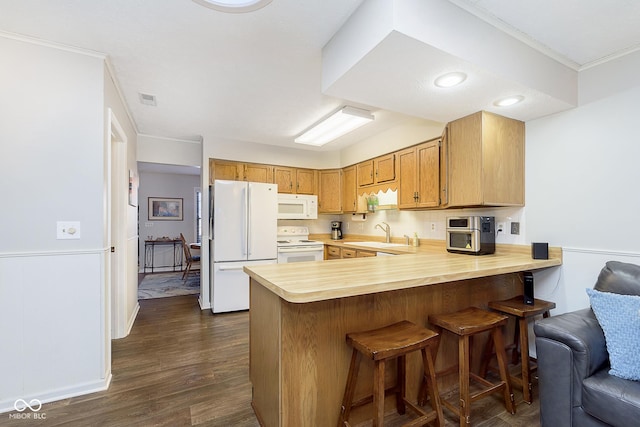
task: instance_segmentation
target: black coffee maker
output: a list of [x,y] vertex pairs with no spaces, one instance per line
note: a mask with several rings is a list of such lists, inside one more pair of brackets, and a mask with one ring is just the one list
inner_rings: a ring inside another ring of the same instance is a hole
[[336,240],[342,239],[341,221],[332,221],[331,224],[331,239]]

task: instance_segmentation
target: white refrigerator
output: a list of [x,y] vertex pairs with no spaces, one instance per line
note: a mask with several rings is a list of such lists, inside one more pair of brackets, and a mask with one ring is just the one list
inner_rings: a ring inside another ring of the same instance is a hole
[[249,265],[277,263],[277,184],[271,184],[237,181],[215,180],[211,193],[211,219],[212,223],[211,250],[210,298],[212,313],[219,313],[249,309],[249,278],[243,271],[243,267]]

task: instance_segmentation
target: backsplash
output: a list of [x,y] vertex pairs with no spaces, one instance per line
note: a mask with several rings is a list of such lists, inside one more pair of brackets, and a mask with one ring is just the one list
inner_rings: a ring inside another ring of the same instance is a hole
[[[366,213],[364,222],[362,220],[363,214],[324,215],[320,214],[317,220],[279,220],[277,225],[303,225],[309,227],[310,234],[330,234],[330,221],[339,220],[343,222],[342,230],[346,239],[350,234],[367,235],[384,237],[384,233],[375,227],[377,223],[385,222],[389,224],[392,238],[402,238],[405,234],[412,237],[416,231],[420,239],[441,240],[446,240],[446,218],[450,216],[486,215],[496,216],[496,224],[505,223],[505,230],[496,236],[496,243],[505,244],[527,244],[526,235],[526,226],[523,207],[505,207],[503,208],[473,208],[442,210],[412,211],[404,210],[383,210],[372,213]],[[520,235],[515,235],[510,234],[510,222],[520,222]]]

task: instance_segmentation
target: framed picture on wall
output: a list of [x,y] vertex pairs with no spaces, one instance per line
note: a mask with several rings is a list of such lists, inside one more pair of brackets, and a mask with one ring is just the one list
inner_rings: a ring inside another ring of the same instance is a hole
[[156,221],[161,220],[166,220],[183,221],[183,198],[171,198],[149,197],[148,200],[148,219]]

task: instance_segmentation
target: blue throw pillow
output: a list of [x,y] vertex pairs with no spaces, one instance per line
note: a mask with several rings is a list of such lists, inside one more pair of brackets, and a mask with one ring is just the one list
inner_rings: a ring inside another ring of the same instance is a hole
[[611,365],[610,374],[621,378],[640,381],[640,296],[630,295],[623,295],[587,289],[586,291],[590,299],[591,306],[600,325],[604,332],[606,343]]

